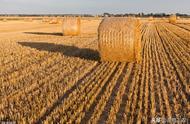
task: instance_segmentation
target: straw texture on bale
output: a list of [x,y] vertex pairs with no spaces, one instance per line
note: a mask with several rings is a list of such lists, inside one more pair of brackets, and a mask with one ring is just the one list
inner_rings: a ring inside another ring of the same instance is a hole
[[171,15],[169,18],[169,22],[172,23],[176,23],[177,21],[177,16],[175,15]]
[[66,36],[76,36],[80,34],[81,26],[81,19],[78,17],[67,17],[63,19],[63,35]]
[[140,24],[139,20],[134,18],[105,18],[101,23],[98,30],[98,34],[99,50],[102,62],[103,61],[114,61],[127,62],[131,62],[135,61],[138,63],[140,63],[141,59],[141,41]]

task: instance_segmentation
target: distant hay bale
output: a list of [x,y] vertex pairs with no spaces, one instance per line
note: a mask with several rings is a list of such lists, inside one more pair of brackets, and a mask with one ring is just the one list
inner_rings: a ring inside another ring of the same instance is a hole
[[63,18],[61,17],[57,17],[58,24],[62,24],[63,22]]
[[176,23],[177,21],[177,17],[175,14],[173,16],[172,14],[169,18],[169,22],[172,23]]
[[63,29],[63,35],[66,36],[76,36],[80,34],[81,26],[81,18],[77,17],[67,17],[63,19],[63,27],[62,25]]
[[49,21],[49,24],[58,24],[59,22],[57,18],[53,18],[53,19]]
[[154,19],[153,15],[152,17],[151,15],[148,19],[149,21],[153,21]]
[[63,19],[61,17],[58,21],[59,24],[63,24]]
[[42,19],[42,22],[47,23],[49,22],[49,19],[46,17]]
[[29,18],[25,18],[24,21],[28,22],[32,22],[34,20],[32,18],[28,17]]
[[6,20],[4,17],[3,22],[7,22],[7,18]]
[[101,23],[98,30],[98,34],[99,50],[102,62],[103,61],[111,61],[130,62],[135,61],[139,63],[140,63],[141,59],[141,41],[140,24],[139,20],[134,18],[105,18]]
[[177,19],[178,20],[182,19],[178,16]]
[[49,24],[62,24],[62,20],[63,21],[61,17],[56,17],[52,19],[44,19],[43,22],[49,22]]

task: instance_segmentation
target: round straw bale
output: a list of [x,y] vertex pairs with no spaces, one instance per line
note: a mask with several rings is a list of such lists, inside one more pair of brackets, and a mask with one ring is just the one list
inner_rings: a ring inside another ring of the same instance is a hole
[[4,17],[3,22],[7,22],[7,19],[5,18]]
[[154,19],[153,15],[152,17],[151,15],[148,19],[149,21],[153,21]]
[[103,61],[111,61],[130,62],[135,61],[139,63],[140,63],[141,59],[141,41],[140,24],[139,20],[134,18],[116,18],[112,17],[114,18],[105,18],[101,23],[98,30],[98,40],[99,50],[102,62]]
[[81,26],[81,19],[78,17],[67,17],[63,19],[63,27],[62,25],[63,29],[63,35],[66,36],[76,36],[80,34]]
[[174,14],[169,17],[169,22],[172,23],[176,23],[177,19],[177,16]]
[[59,22],[57,18],[53,18],[53,19],[49,21],[49,24],[58,24]]
[[58,24],[62,24],[63,22],[63,18],[61,17],[57,17]]
[[32,22],[34,20],[30,17],[26,17],[25,19],[24,17],[24,21],[28,22]]
[[42,19],[42,22],[46,23],[49,22],[49,19],[46,17]]

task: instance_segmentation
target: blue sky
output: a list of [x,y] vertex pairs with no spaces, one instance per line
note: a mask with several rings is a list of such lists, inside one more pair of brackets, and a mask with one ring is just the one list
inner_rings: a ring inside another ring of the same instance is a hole
[[0,0],[0,14],[71,14],[69,13],[76,14],[101,14],[105,12],[114,13],[136,13],[140,12],[149,13],[163,13],[161,12],[169,13],[183,13],[190,14],[190,0]]

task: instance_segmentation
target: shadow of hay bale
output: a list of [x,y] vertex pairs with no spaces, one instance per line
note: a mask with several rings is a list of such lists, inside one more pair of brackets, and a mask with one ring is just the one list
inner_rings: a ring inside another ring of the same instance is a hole
[[50,35],[59,36],[63,36],[63,33],[56,33],[58,32],[53,33],[41,32],[25,32],[23,33],[28,34],[41,35]]
[[57,52],[59,52],[66,56],[71,57],[77,57],[83,59],[95,61],[99,61],[100,59],[98,51],[87,48],[80,48],[75,46],[71,46],[59,44],[50,43],[38,42],[19,42],[17,43],[23,46],[32,48],[36,49],[40,51]]

